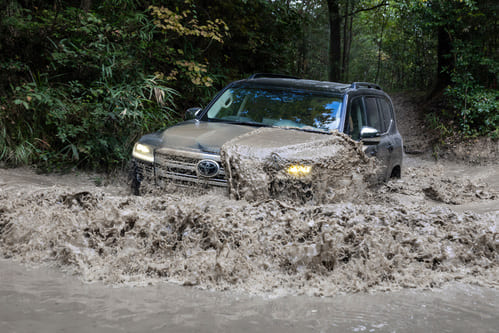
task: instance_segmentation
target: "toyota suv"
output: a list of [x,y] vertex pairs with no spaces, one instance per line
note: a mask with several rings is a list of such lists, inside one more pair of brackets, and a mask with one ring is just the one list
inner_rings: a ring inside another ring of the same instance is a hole
[[267,127],[281,128],[291,131],[305,131],[320,136],[341,132],[362,143],[366,156],[375,156],[381,167],[381,176],[384,180],[401,175],[403,148],[402,138],[397,129],[392,102],[389,96],[376,84],[361,82],[347,84],[301,79],[282,75],[268,74],[255,74],[246,79],[231,83],[218,93],[212,101],[204,108],[191,108],[186,111],[185,121],[161,131],[143,136],[133,147],[133,169],[132,190],[138,195],[141,184],[146,181],[158,185],[169,183],[192,186],[217,187],[227,187],[227,177],[220,156],[221,147],[225,143],[242,135],[249,135],[258,128]]

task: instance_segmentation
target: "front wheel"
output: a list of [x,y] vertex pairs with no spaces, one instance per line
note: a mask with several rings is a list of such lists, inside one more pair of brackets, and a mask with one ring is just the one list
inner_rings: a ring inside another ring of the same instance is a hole
[[137,165],[135,161],[132,161],[132,163],[129,174],[129,179],[131,180],[131,184],[130,186],[132,194],[137,196],[140,195],[140,188],[143,177],[138,166]]

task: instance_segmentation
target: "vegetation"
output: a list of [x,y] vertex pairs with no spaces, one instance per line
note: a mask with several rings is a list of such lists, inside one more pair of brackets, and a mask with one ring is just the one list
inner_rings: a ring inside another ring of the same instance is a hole
[[375,81],[390,90],[424,90],[432,97],[443,101],[442,107],[428,117],[435,124],[450,124],[443,127],[447,134],[499,136],[499,122],[497,80],[499,65],[497,3],[491,0],[301,0],[231,0],[5,0],[0,5],[0,160],[12,165],[32,164],[51,171],[70,167],[113,168],[123,165],[129,157],[132,144],[143,133],[156,130],[176,122],[187,107],[206,104],[213,94],[229,81],[257,72],[277,72],[315,79],[341,81]]

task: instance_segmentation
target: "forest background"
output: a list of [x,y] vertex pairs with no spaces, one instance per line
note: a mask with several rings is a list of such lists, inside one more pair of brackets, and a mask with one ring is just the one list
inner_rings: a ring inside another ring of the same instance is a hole
[[105,171],[124,166],[130,157],[131,146],[142,134],[163,128],[178,121],[187,107],[206,105],[214,94],[228,82],[246,77],[253,73],[278,73],[313,79],[341,82],[364,81],[379,83],[386,91],[424,92],[427,100],[437,101],[438,107],[426,115],[428,124],[445,136],[475,137],[482,136],[499,137],[499,125],[497,80],[499,71],[497,1],[485,0],[185,0],[0,0],[0,161],[7,165],[29,164],[48,171],[79,167]]

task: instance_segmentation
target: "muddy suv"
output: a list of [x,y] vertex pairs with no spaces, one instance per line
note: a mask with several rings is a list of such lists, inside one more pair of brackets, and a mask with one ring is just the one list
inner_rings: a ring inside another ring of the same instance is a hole
[[[402,139],[397,129],[392,102],[388,95],[376,84],[359,82],[348,84],[308,80],[278,75],[256,74],[246,79],[231,83],[216,95],[206,108],[191,108],[186,111],[186,121],[156,133],[144,135],[133,147],[133,172],[132,189],[138,195],[141,183],[147,180],[157,185],[168,183],[222,187],[227,187],[227,177],[220,156],[221,147],[227,142],[243,135],[251,136],[251,132],[258,133],[257,128],[270,127],[293,131],[308,132],[315,136],[325,136],[341,132],[364,144],[364,151],[369,156],[376,156],[382,168],[381,177],[386,180],[391,177],[400,177],[403,151]],[[283,135],[283,142],[272,143],[285,146],[289,141],[289,135]],[[311,170],[294,170],[302,174]],[[299,138],[300,134],[292,137]]]

